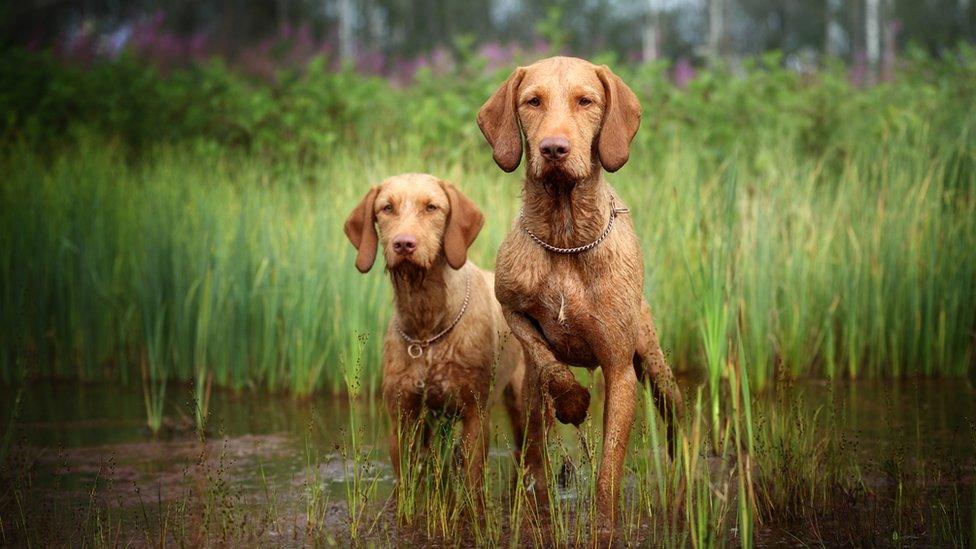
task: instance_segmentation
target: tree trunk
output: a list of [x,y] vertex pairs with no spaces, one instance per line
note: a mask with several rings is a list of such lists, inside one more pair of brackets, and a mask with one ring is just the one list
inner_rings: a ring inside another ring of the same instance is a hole
[[976,1],[972,0],[966,0],[966,5],[964,11],[967,15],[966,19],[967,23],[968,38],[972,41],[976,41]]
[[881,63],[881,77],[886,80],[891,78],[893,73],[896,60],[895,28],[892,24],[893,18],[894,3],[893,0],[883,0],[883,11],[880,18],[880,23],[882,27],[883,51]]
[[849,17],[848,26],[850,30],[850,61],[853,66],[863,62],[863,50],[864,42],[863,33],[862,2],[858,0],[847,0]]
[[275,29],[279,32],[287,26],[289,25],[290,20],[288,7],[288,0],[277,0],[276,5],[276,14],[278,21],[278,29]]
[[653,61],[659,59],[660,55],[660,10],[658,4],[660,0],[647,0],[648,4],[648,18],[644,36],[643,51],[643,57],[644,61]]
[[867,59],[870,79],[873,80],[877,77],[881,52],[881,25],[880,0],[865,0],[865,42]]
[[709,18],[708,54],[712,62],[716,61],[726,53],[726,30],[728,5],[726,0],[708,0]]
[[824,0],[824,56],[832,58],[840,55],[841,43],[841,29],[837,18],[838,4],[837,0]]
[[354,14],[352,0],[338,0],[339,51],[339,55],[342,62],[353,61],[355,54],[355,48],[353,32],[354,28]]

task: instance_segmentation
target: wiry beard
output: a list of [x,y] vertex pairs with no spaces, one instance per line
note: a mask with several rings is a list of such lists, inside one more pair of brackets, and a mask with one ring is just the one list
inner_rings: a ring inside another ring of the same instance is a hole
[[550,162],[537,158],[533,158],[529,160],[533,165],[533,169],[531,169],[532,179],[543,185],[547,193],[551,195],[570,192],[579,184],[588,179],[598,166],[591,160],[589,170],[582,169],[574,163],[568,162]]
[[551,164],[547,163],[542,166],[541,174],[534,179],[535,182],[541,185],[547,194],[551,197],[556,197],[564,195],[569,196],[580,185],[590,180],[592,175],[598,172],[599,168],[599,164],[595,161],[591,161],[590,167],[588,172],[584,174],[576,174],[567,170],[565,164]]
[[537,180],[541,184],[548,195],[553,196],[570,193],[580,180],[566,171],[560,165],[546,164],[541,171],[541,175]]
[[387,270],[390,274],[393,285],[398,290],[413,287],[418,287],[423,285],[430,270],[410,261],[402,260],[392,267],[387,264]]

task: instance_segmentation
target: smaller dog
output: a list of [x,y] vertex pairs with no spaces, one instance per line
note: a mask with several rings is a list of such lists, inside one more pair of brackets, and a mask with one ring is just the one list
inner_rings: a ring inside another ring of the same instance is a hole
[[[389,324],[383,346],[383,397],[392,421],[390,452],[395,475],[400,479],[402,436],[422,428],[424,410],[460,418],[462,424],[461,447],[465,462],[465,479],[472,494],[480,494],[483,465],[489,442],[489,408],[503,395],[513,432],[517,456],[523,436],[521,410],[524,363],[522,347],[511,334],[494,293],[494,275],[467,260],[467,251],[483,226],[484,218],[478,207],[451,184],[426,174],[396,175],[371,188],[347,219],[343,230],[357,251],[356,266],[360,273],[370,271],[380,245],[394,290],[395,313]],[[429,434],[422,430],[418,437],[425,441]]]

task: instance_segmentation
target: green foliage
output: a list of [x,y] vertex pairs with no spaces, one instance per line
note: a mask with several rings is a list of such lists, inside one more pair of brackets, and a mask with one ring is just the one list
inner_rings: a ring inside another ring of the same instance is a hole
[[[99,61],[86,68],[65,65],[48,55],[9,50],[0,53],[0,81],[7,83],[0,93],[0,137],[5,142],[22,141],[44,148],[63,143],[65,135],[79,131],[119,141],[129,152],[142,153],[161,143],[203,143],[255,153],[271,159],[329,161],[334,154],[357,148],[378,149],[416,147],[423,155],[481,155],[484,145],[472,120],[479,107],[508,71],[489,71],[463,38],[456,47],[463,62],[448,70],[421,69],[407,87],[346,70],[331,72],[321,57],[299,70],[282,71],[270,82],[235,73],[218,60],[164,74],[131,56],[110,62]],[[833,65],[816,74],[799,74],[780,68],[781,56],[775,52],[747,62],[734,74],[723,68],[701,72],[685,90],[674,86],[667,80],[667,66],[662,63],[617,68],[645,103],[644,129],[637,135],[636,150],[656,158],[666,154],[672,138],[680,136],[714,167],[735,151],[754,162],[773,145],[792,144],[796,156],[839,163],[854,152],[891,132],[917,131],[922,123],[943,135],[957,134],[968,126],[973,109],[966,104],[976,92],[976,52],[963,45],[954,54],[937,61],[911,49],[910,60],[895,80],[867,90],[850,86],[842,66]]]
[[[362,355],[363,392],[371,395],[378,385],[380,341],[389,312],[389,286],[379,265],[367,277],[356,273],[341,223],[368,185],[396,172],[427,171],[454,181],[483,208],[489,220],[471,255],[481,266],[492,267],[494,253],[517,210],[519,179],[497,171],[474,121],[475,112],[508,71],[491,74],[476,56],[445,74],[422,70],[408,87],[347,72],[329,72],[321,61],[268,82],[249,80],[216,63],[163,75],[131,58],[83,69],[63,66],[48,56],[7,51],[0,56],[2,127],[0,215],[0,374],[8,384],[19,377],[20,348],[36,352],[34,375],[88,379],[143,379],[148,417],[157,425],[167,380],[195,381],[199,424],[205,423],[209,385],[308,392],[345,390],[341,358],[360,355],[358,334],[372,335]],[[645,114],[627,167],[608,177],[628,202],[645,252],[648,294],[669,359],[681,369],[707,365],[715,393],[730,362],[741,366],[756,391],[780,374],[791,376],[965,375],[972,364],[976,306],[976,106],[976,54],[965,48],[939,62],[916,55],[892,81],[864,90],[849,85],[840,66],[805,76],[782,70],[773,55],[746,66],[743,73],[703,72],[684,90],[670,84],[662,63],[619,70],[644,101]]]

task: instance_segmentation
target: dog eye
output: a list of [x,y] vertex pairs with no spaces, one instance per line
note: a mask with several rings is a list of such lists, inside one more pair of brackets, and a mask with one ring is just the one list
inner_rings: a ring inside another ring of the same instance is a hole
[[525,102],[529,105],[533,107],[537,107],[541,106],[541,102],[540,98],[536,97],[534,97]]
[[426,205],[426,210],[429,212],[437,211],[438,207],[436,204],[430,203]]
[[579,99],[578,104],[582,107],[586,107],[592,104],[594,102],[588,98],[584,97]]
[[383,206],[382,211],[387,212],[385,213],[390,213],[393,211],[393,207],[392,204],[385,204],[387,205]]

